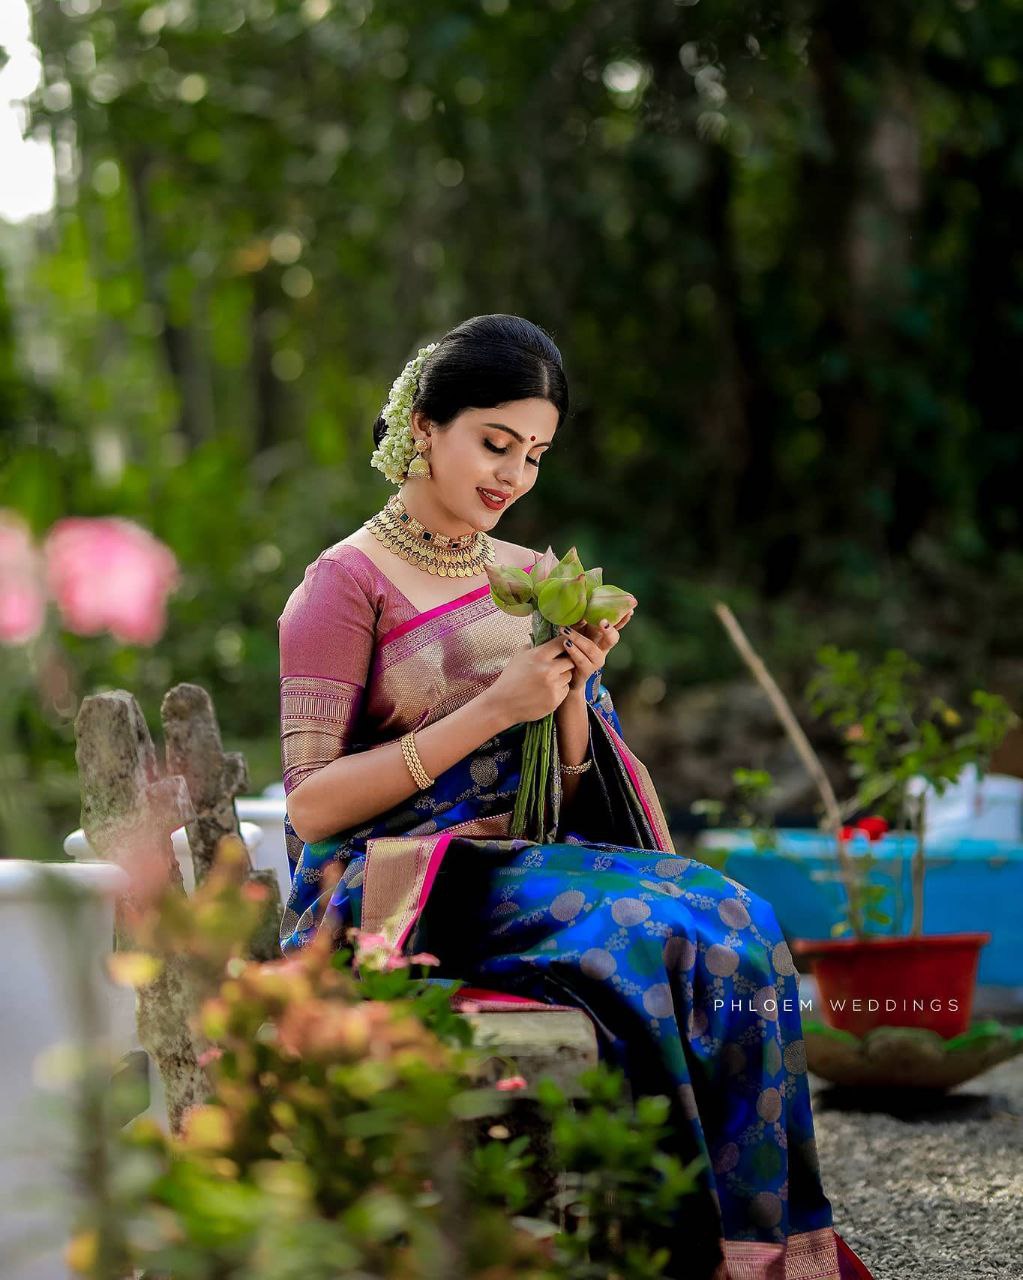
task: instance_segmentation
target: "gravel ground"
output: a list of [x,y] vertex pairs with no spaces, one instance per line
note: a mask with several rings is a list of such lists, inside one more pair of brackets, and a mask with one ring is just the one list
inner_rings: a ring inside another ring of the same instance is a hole
[[1023,1280],[1023,1058],[1022,1054],[948,1093],[937,1108],[915,1115],[872,1112],[816,1076],[810,1075],[816,1131],[824,1185],[834,1210],[835,1227],[879,1280]]

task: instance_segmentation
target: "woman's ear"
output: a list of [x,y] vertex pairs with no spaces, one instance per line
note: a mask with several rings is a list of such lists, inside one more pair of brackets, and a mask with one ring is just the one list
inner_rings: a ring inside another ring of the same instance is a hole
[[412,428],[414,437],[417,439],[421,438],[432,443],[432,424],[426,415],[420,410],[414,410],[410,419],[410,424]]

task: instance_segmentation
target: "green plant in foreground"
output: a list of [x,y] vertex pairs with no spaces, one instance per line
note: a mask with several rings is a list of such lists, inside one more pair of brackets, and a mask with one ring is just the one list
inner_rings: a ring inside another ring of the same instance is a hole
[[[354,952],[314,942],[293,957],[263,964],[245,959],[246,935],[259,914],[234,849],[224,841],[214,870],[182,911],[167,898],[133,923],[140,950],[112,966],[119,979],[137,986],[152,980],[168,950],[188,955],[206,993],[195,1019],[211,1046],[204,1055],[209,1097],[186,1113],[180,1134],[168,1134],[144,1115],[121,1128],[114,1087],[94,1078],[90,1159],[82,1174],[89,1194],[66,1259],[74,1272],[94,1280],[120,1280],[139,1271],[151,1280],[273,1280],[384,1277],[472,1277],[563,1280],[664,1275],[663,1231],[679,1198],[694,1188],[694,1175],[668,1151],[667,1098],[625,1099],[622,1074],[603,1063],[584,1077],[586,1095],[577,1111],[550,1081],[536,1081],[535,1100],[524,1097],[518,1076],[482,1087],[471,1022],[450,1008],[451,991],[424,976],[435,957],[393,953],[376,938],[353,930]],[[549,1217],[528,1216],[536,1196],[534,1158],[514,1121],[531,1104],[549,1125],[566,1192]],[[481,1124],[488,1140],[472,1141]]]

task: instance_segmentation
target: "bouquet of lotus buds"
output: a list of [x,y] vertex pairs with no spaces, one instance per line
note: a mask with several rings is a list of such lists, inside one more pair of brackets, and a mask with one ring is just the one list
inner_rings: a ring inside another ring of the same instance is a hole
[[[515,616],[532,616],[532,642],[535,647],[553,638],[560,628],[582,622],[597,626],[604,620],[615,622],[636,603],[636,597],[616,586],[603,583],[601,567],[584,570],[574,545],[559,561],[550,546],[529,572],[515,566],[499,565],[487,566],[492,598],[499,609]],[[510,827],[510,836],[544,840],[546,799],[554,730],[554,713],[526,725],[520,781]]]

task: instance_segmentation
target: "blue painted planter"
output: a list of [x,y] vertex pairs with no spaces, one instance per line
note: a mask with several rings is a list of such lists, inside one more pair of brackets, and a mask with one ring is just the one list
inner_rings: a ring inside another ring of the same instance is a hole
[[[981,950],[977,983],[987,985],[1021,986],[1023,976],[1023,842],[960,839],[946,843],[933,842],[928,852],[924,900],[924,933],[929,934],[989,931],[993,940]],[[779,851],[757,853],[745,831],[704,832],[701,847],[726,851],[725,873],[772,903],[781,926],[789,937],[830,938],[832,926],[842,917],[843,892],[837,870],[833,841],[815,831],[784,829],[778,832]],[[911,857],[914,843],[910,837],[887,835],[874,844],[859,836],[846,845],[854,858],[870,851],[876,859],[868,880],[889,890],[879,907],[893,918],[894,926],[876,926],[883,933],[906,933],[912,921]]]

